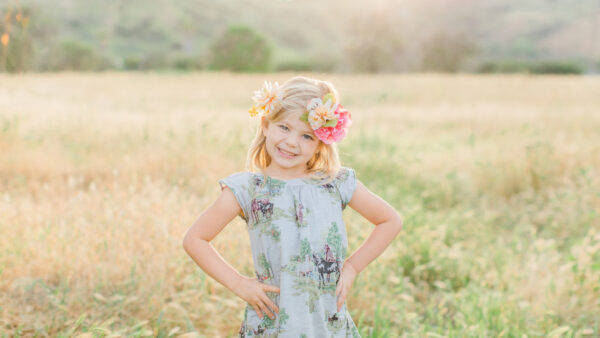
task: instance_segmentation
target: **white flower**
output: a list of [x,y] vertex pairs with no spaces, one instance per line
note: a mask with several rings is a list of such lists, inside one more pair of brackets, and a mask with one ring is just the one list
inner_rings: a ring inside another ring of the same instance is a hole
[[337,118],[337,115],[335,114],[338,104],[334,104],[329,98],[324,105],[320,98],[314,98],[307,104],[308,116],[308,120],[310,125],[313,130],[317,129],[324,125],[328,121]]
[[261,114],[267,115],[276,111],[279,110],[280,105],[283,98],[283,93],[280,88],[278,82],[272,83],[265,81],[262,88],[254,92],[254,96],[252,98],[256,104],[257,110],[261,112]]

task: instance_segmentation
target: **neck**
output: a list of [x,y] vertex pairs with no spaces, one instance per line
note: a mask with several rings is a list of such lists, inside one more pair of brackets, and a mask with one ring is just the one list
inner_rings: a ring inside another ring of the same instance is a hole
[[306,178],[310,177],[309,173],[305,169],[301,170],[287,170],[275,169],[270,166],[263,170],[264,174],[275,178],[286,179],[302,178]]

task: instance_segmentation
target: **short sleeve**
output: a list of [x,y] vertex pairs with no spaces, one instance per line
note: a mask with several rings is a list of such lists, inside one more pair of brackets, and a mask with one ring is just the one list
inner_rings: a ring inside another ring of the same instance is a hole
[[251,178],[248,172],[239,172],[231,175],[218,181],[221,187],[221,190],[225,188],[225,186],[229,187],[233,193],[242,211],[244,213],[239,215],[245,220],[247,220],[247,216],[249,212],[250,201],[251,199],[249,195],[249,182]]
[[342,167],[336,177],[337,185],[341,197],[342,203],[342,208],[343,210],[351,200],[354,194],[357,184],[355,172],[352,168]]

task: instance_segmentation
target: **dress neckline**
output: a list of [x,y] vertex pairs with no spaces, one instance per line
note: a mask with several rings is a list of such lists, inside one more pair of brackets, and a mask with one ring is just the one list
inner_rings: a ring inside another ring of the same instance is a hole
[[252,173],[255,175],[259,176],[263,179],[265,179],[266,177],[267,182],[272,182],[288,184],[293,184],[306,183],[318,185],[321,182],[325,180],[325,178],[321,178],[301,177],[289,179],[281,179],[272,177],[259,172],[256,173]]

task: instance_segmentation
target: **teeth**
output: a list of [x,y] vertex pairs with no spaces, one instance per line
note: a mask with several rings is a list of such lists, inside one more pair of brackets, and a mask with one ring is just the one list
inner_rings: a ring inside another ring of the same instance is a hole
[[293,156],[295,156],[295,154],[288,152],[280,148],[279,149],[279,150],[286,154]]

